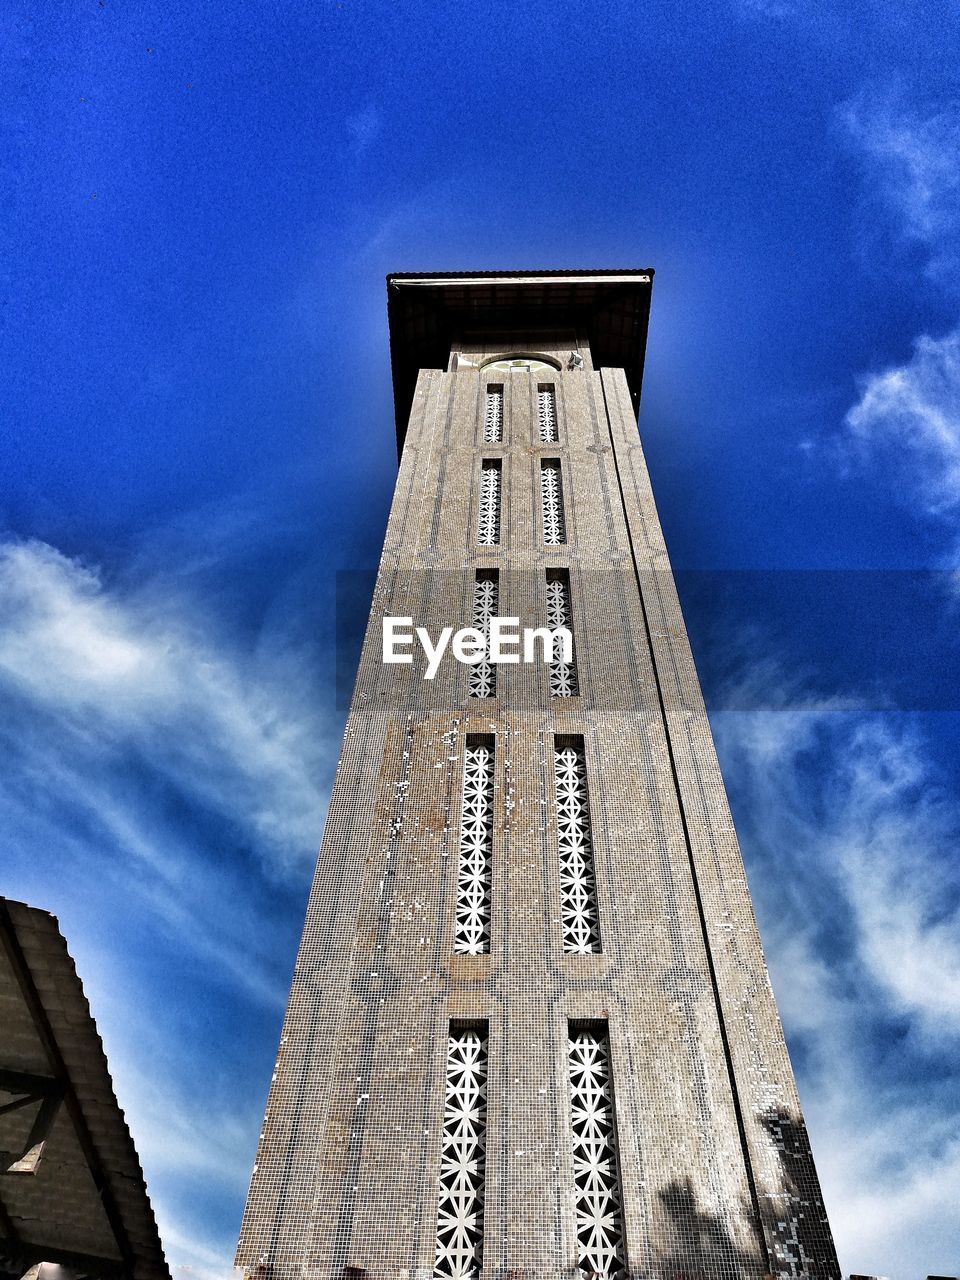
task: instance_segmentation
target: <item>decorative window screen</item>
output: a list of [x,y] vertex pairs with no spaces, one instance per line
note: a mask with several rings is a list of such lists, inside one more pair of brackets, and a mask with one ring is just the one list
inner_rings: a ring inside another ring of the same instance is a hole
[[458,954],[486,954],[490,948],[491,859],[493,827],[494,738],[486,735],[468,735],[465,748],[456,908],[453,951]]
[[485,443],[500,443],[503,439],[503,384],[486,386],[483,438]]
[[[473,607],[471,625],[488,637],[491,619],[497,615],[499,604],[499,576],[496,570],[486,570],[477,572],[474,588]],[[470,667],[469,691],[470,697],[491,698],[496,696],[496,666],[485,660]]]
[[555,743],[556,818],[560,874],[561,920],[564,952],[570,954],[589,954],[601,951],[592,835],[583,738],[557,739]]
[[435,1276],[477,1280],[481,1273],[482,1261],[486,1126],[487,1050],[488,1039],[486,1027],[465,1027],[451,1022],[449,1037],[438,1209]]
[[579,1027],[572,1023],[569,1028],[569,1065],[575,1189],[575,1212],[578,1272],[580,1276],[627,1280],[615,1116],[608,1038],[605,1027]]
[[561,469],[559,459],[541,459],[541,504],[544,541],[546,545],[560,545],[566,543],[566,530]]
[[498,545],[500,540],[501,510],[502,466],[500,459],[482,460],[481,469],[481,484],[478,535],[479,545]]
[[[569,575],[565,570],[548,570],[546,587],[547,593],[547,618],[550,629],[565,627],[572,632],[572,614]],[[555,660],[550,667],[550,689],[552,697],[570,697],[579,695],[579,686],[576,665],[576,653],[575,648],[570,662]]]
[[538,388],[538,420],[539,440],[544,443],[558,442],[558,429],[556,408],[555,387],[551,384],[540,384]]

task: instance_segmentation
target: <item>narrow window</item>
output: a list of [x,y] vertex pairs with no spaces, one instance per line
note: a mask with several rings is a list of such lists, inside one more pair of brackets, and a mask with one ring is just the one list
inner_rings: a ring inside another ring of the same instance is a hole
[[566,543],[566,530],[560,461],[556,459],[541,459],[541,503],[544,541],[546,545],[560,545]]
[[481,462],[481,484],[478,539],[479,545],[498,545],[500,540],[502,462],[498,459],[488,459]]
[[483,439],[485,443],[500,443],[503,439],[503,384],[495,384],[486,386]]
[[488,735],[468,735],[465,748],[456,909],[453,949],[456,954],[486,954],[490,949],[491,856],[493,831],[493,788],[494,738]]
[[[550,629],[565,627],[572,632],[572,614],[569,575],[566,570],[547,570],[547,618]],[[579,689],[575,648],[570,662],[555,660],[550,667],[550,689],[552,697],[570,697],[579,695]]]
[[468,1026],[451,1022],[449,1034],[438,1210],[435,1277],[479,1277],[482,1267],[488,1035],[486,1025]]
[[556,817],[560,874],[561,920],[564,952],[570,954],[589,954],[601,951],[591,824],[583,738],[558,738],[554,743],[556,799]]
[[[499,605],[499,575],[497,570],[481,570],[477,572],[474,588],[473,609],[471,625],[489,639],[490,621],[497,614]],[[496,666],[485,660],[471,666],[469,680],[469,693],[471,697],[491,698],[496,696]]]
[[569,1061],[578,1270],[581,1276],[625,1278],[627,1274],[622,1219],[622,1204],[608,1035],[604,1024],[570,1024],[568,1031]]
[[539,438],[542,443],[552,443],[558,441],[558,430],[556,410],[555,388],[553,384],[540,384],[538,388],[538,418]]

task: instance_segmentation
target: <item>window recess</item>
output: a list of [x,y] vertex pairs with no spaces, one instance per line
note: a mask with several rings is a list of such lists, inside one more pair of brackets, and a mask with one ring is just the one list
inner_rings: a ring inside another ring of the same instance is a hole
[[553,443],[558,441],[558,430],[555,386],[551,384],[540,384],[538,388],[538,428],[539,438],[542,443]]
[[485,1165],[488,1036],[486,1024],[471,1026],[451,1022],[449,1031],[437,1227],[435,1277],[479,1277],[482,1266]]
[[578,1272],[583,1277],[607,1277],[611,1280],[627,1280],[616,1124],[607,1027],[604,1023],[582,1024],[570,1023],[568,1027],[568,1049],[575,1190],[575,1214]]
[[[490,620],[497,615],[499,607],[499,574],[497,570],[479,570],[475,578],[471,625],[489,640]],[[469,678],[469,696],[480,698],[494,698],[497,692],[497,667],[486,659],[471,666]]]
[[[547,573],[546,585],[548,626],[552,629],[564,626],[573,634],[570,581],[568,571],[560,569],[549,569]],[[576,659],[575,641],[570,662],[557,659],[551,663],[549,676],[551,697],[571,697],[580,695]]]
[[468,735],[465,746],[456,906],[453,947],[454,954],[486,954],[490,951],[491,859],[493,834],[494,740],[491,735]]
[[486,387],[484,415],[483,437],[484,443],[501,443],[503,439],[503,412],[504,404],[503,393],[504,389],[502,384],[491,384]]
[[564,952],[568,954],[588,954],[601,952],[592,830],[583,739],[579,737],[556,737],[554,745],[557,834],[560,878],[561,922]]
[[500,459],[485,459],[481,465],[478,540],[480,545],[498,545],[500,541],[501,517],[502,463]]
[[540,467],[541,509],[544,544],[549,545],[561,545],[566,543],[566,528],[561,467],[559,459],[541,459]]

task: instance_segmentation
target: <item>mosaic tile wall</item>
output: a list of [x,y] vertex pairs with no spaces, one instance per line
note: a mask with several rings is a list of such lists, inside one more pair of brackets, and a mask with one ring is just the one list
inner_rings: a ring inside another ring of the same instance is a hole
[[[533,1279],[587,1275],[712,1280],[840,1276],[758,935],[741,860],[649,484],[625,377],[620,370],[594,371],[582,341],[583,368],[487,375],[467,366],[495,349],[461,343],[457,372],[420,372],[366,638],[296,967],[236,1260],[252,1275],[423,1280],[436,1274]],[[432,683],[417,652],[412,667],[381,664],[381,616],[409,615],[432,632],[473,619],[478,574],[498,570],[498,611],[541,626],[550,611],[548,580],[567,570],[576,662],[575,693],[556,697],[545,665],[498,667],[494,697],[477,695],[470,668],[446,658]],[[582,753],[600,951],[565,952],[560,857],[555,756],[573,742]],[[491,745],[493,823],[482,873],[489,874],[489,951],[454,953],[467,740]],[[461,1192],[480,1224],[452,1230],[448,1059],[452,1036],[474,1028],[484,1044],[482,1134],[461,1136],[470,1161],[482,1150],[481,1202]],[[602,1080],[591,1085],[598,1133],[584,1138],[582,1097],[572,1092],[572,1049],[595,1041]],[[545,542],[541,462],[559,460],[565,543]],[[493,522],[481,519],[482,464],[500,461],[498,541],[479,546]],[[438,1259],[438,1204],[442,1202],[441,1235],[481,1265]],[[542,349],[565,361],[576,338]],[[472,1254],[467,1227],[483,1235]],[[504,387],[492,408],[486,386]]]

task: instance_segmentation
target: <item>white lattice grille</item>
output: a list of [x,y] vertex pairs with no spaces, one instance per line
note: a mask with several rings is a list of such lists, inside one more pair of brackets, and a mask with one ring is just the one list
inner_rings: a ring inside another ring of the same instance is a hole
[[560,870],[561,919],[564,953],[588,954],[601,951],[591,826],[584,753],[582,747],[564,745],[555,747],[556,813]]
[[483,438],[485,443],[500,443],[503,439],[503,387],[493,385],[487,387],[486,391]]
[[501,484],[501,466],[499,462],[483,461],[481,469],[481,486],[478,537],[479,545],[498,545],[500,537]]
[[484,1030],[450,1027],[438,1211],[435,1276],[478,1279],[482,1262],[487,1070],[487,1037]]
[[[572,611],[570,605],[570,593],[569,582],[566,578],[556,577],[547,580],[547,614],[548,624],[551,629],[565,627],[572,632]],[[555,697],[566,697],[577,696],[579,692],[578,679],[574,652],[571,662],[555,661],[550,665],[550,685],[551,695]]]
[[[472,626],[489,638],[490,620],[497,614],[499,599],[499,584],[495,576],[478,574],[475,582],[473,603]],[[485,660],[471,666],[469,680],[469,693],[471,697],[486,698],[496,697],[496,666]]]
[[558,441],[558,431],[556,409],[555,390],[553,386],[539,386],[538,395],[538,418],[539,438],[542,443],[551,443]]
[[493,774],[494,752],[492,739],[468,740],[465,751],[456,909],[453,952],[463,954],[482,954],[489,952],[490,934],[490,869],[493,828]]
[[614,1109],[607,1037],[601,1031],[570,1029],[569,1060],[574,1174],[576,1194],[575,1216],[578,1246],[578,1269],[581,1276],[626,1280],[626,1272]]
[[561,471],[559,460],[542,460],[541,465],[541,499],[544,542],[548,545],[559,545],[566,542],[566,532]]

